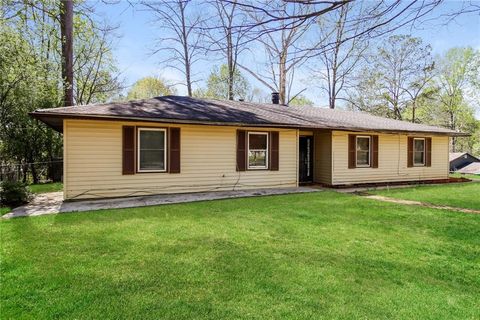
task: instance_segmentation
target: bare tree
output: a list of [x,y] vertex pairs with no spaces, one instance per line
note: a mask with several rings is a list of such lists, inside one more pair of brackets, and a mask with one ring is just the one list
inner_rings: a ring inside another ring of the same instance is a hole
[[425,90],[426,88],[431,82],[434,76],[434,67],[435,65],[428,55],[424,61],[420,61],[423,65],[420,70],[416,70],[418,71],[416,79],[407,86],[403,88],[405,92],[410,98],[410,103],[412,112],[411,121],[413,123],[417,122],[416,113],[419,99],[423,97],[428,99],[434,91],[430,90]]
[[[305,24],[294,27],[287,27],[286,20],[279,20],[275,28],[277,32],[265,32],[262,37],[257,37],[255,40],[263,46],[266,54],[266,62],[262,70],[257,71],[248,66],[239,64],[239,66],[246,71],[272,91],[279,92],[280,104],[287,104],[305,89],[292,95],[291,92],[296,69],[302,65],[315,46],[304,50],[297,50],[303,46],[301,44],[314,21],[310,20]],[[286,3],[269,3],[268,6],[272,7],[272,10],[277,10],[280,6],[284,12],[291,12],[288,14],[303,14],[304,7],[294,4],[290,4]],[[260,22],[269,16],[262,15],[258,15],[254,12],[250,12],[250,16],[258,22],[258,28],[265,29],[268,27]]]
[[346,30],[346,24],[353,14],[352,11],[357,11],[356,16],[361,16],[363,10],[362,5],[355,7],[353,3],[348,3],[335,12],[327,13],[323,19],[319,19],[318,26],[318,33],[321,43],[333,43],[332,48],[328,50],[323,50],[318,56],[321,64],[310,68],[314,80],[319,80],[319,87],[328,94],[329,108],[334,109],[337,101],[348,84],[348,79],[355,69],[357,65],[361,60],[368,46],[368,40],[363,37],[357,37],[345,42],[342,40],[357,32],[358,28],[363,27],[359,25],[353,32]]
[[112,44],[111,35],[114,29],[108,27],[94,28],[86,23],[81,25],[76,33],[75,60],[74,58],[75,103],[81,105],[93,103],[103,102],[119,94],[121,87],[120,75],[117,68],[112,52]]
[[234,100],[234,83],[238,65],[237,65],[239,57],[247,48],[244,42],[248,32],[244,26],[247,24],[248,18],[244,11],[240,10],[236,0],[229,3],[225,3],[220,0],[215,0],[208,2],[213,6],[214,10],[213,16],[207,20],[207,26],[203,28],[205,39],[207,44],[206,49],[208,53],[221,53],[222,58],[226,59],[226,63],[228,71],[228,100]]
[[[341,42],[347,42],[358,37],[364,37],[373,38],[383,36],[405,26],[411,26],[426,19],[445,0],[426,0],[422,1],[416,0],[396,0],[392,1],[380,0],[372,3],[368,10],[364,11],[362,16],[356,16],[345,20],[344,27],[346,35]],[[304,0],[286,0],[276,7],[269,1],[263,0],[250,0],[239,3],[244,9],[263,17],[261,20],[252,20],[246,27],[253,33],[248,41],[252,41],[269,33],[275,33],[283,29],[296,29],[307,24],[314,22],[319,18],[330,12],[336,11],[347,5],[352,4],[354,0],[324,0],[320,1]],[[320,44],[314,43],[309,47],[296,48],[296,50],[311,50],[310,55],[316,55],[326,50],[330,50],[335,43],[334,41]],[[295,6],[299,9],[293,11],[285,8]],[[233,0],[220,0],[230,4]],[[468,9],[463,9],[458,12],[463,12]],[[362,3],[366,1],[354,1]]]
[[379,46],[358,76],[359,81],[352,89],[348,101],[358,109],[391,117],[402,121],[406,108],[416,101],[429,79],[433,70],[433,63],[431,57],[431,47],[422,43],[421,39],[403,35],[395,35],[390,37]]
[[193,66],[199,59],[201,52],[201,42],[202,36],[198,31],[202,22],[200,14],[191,14],[187,8],[192,5],[190,0],[163,0],[159,1],[143,1],[141,4],[154,14],[157,21],[161,27],[162,35],[157,38],[156,47],[153,51],[154,55],[166,51],[169,57],[161,61],[161,63],[182,73],[185,78],[184,84],[187,88],[188,96],[192,96],[192,84],[195,82],[192,70]]
[[64,106],[73,106],[74,102],[73,101],[73,0],[60,0],[60,14],[61,36],[62,58],[62,75],[64,90]]

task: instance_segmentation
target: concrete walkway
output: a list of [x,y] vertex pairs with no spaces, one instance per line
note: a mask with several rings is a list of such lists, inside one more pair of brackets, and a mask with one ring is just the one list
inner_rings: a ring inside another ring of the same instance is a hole
[[2,216],[2,218],[8,218],[32,216],[61,213],[86,211],[106,209],[114,209],[138,207],[168,204],[224,199],[263,196],[315,192],[322,190],[317,187],[300,187],[298,188],[283,188],[261,189],[238,191],[223,191],[192,193],[161,195],[145,196],[121,198],[93,200],[63,201],[63,192],[56,192],[39,194],[28,204],[14,209],[9,213]]

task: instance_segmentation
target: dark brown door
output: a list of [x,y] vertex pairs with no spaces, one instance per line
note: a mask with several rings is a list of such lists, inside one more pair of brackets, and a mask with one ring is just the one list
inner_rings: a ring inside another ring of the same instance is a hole
[[313,182],[313,136],[301,136],[299,139],[299,183],[306,183]]

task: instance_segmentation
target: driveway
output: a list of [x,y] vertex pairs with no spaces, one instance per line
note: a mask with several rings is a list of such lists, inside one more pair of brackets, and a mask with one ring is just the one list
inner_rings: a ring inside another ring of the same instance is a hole
[[205,192],[146,196],[119,198],[92,200],[63,201],[63,192],[57,192],[38,194],[35,197],[29,204],[13,209],[10,213],[3,215],[2,218],[9,218],[62,213],[87,211],[107,209],[115,209],[158,205],[224,199],[263,196],[313,192],[319,192],[321,189],[317,187],[299,187],[297,188],[283,188],[261,189],[238,191],[227,191]]

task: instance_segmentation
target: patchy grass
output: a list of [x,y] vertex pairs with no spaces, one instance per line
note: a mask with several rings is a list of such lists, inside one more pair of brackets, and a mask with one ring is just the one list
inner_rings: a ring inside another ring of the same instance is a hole
[[419,186],[408,188],[396,188],[371,191],[370,193],[376,194],[399,199],[414,200],[437,205],[441,205],[480,210],[480,183],[472,182],[466,183],[455,183],[430,186]]
[[62,191],[63,189],[63,184],[59,182],[57,183],[53,183],[35,184],[29,185],[29,189],[34,193],[42,193],[53,192]]
[[480,175],[468,174],[453,173],[449,175],[451,176],[449,177],[461,178],[463,177],[468,179],[475,180],[480,180]]
[[0,207],[0,216],[1,216],[11,211],[12,210],[8,207]]
[[474,319],[480,316],[478,300],[480,293],[480,215],[470,215],[387,203],[326,191],[317,193],[227,200],[14,219],[0,222],[1,234],[2,318],[50,319],[55,318],[111,319],[126,318],[149,319],[353,319]]

